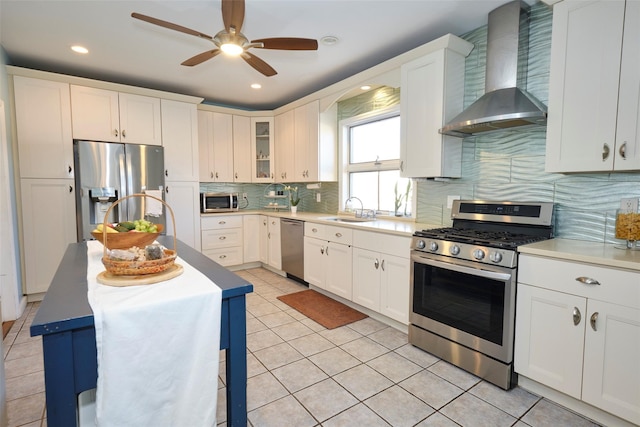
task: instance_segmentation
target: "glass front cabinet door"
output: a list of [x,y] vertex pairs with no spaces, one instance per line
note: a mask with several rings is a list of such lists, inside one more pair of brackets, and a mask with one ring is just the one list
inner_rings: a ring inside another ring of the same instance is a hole
[[274,118],[267,118],[253,117],[251,121],[252,153],[252,182],[274,182]]

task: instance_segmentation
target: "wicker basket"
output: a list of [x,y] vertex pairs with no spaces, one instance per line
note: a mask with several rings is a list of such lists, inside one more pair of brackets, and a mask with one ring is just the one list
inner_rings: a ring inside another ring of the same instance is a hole
[[[108,273],[119,276],[124,275],[131,276],[155,274],[162,272],[173,266],[177,255],[177,240],[175,234],[175,220],[172,208],[162,200],[153,196],[142,194],[134,194],[121,198],[113,204],[105,214],[105,222],[103,226],[102,241],[104,246],[102,262]],[[164,249],[165,257],[155,260],[140,261],[118,260],[110,259],[107,253],[107,249],[127,249],[134,246],[144,249],[144,247],[153,242],[158,237],[159,233],[107,233],[106,228],[106,220],[109,216],[110,210],[122,201],[134,197],[147,197],[161,202],[171,214],[174,233],[173,240],[173,250],[168,249]],[[117,236],[119,235],[127,236],[132,235],[132,240],[126,240],[127,246],[118,247],[112,246],[111,236]]]

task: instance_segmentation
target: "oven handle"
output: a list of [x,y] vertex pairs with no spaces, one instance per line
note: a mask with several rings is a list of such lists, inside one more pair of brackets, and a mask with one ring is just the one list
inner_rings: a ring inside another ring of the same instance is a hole
[[412,259],[416,262],[454,271],[458,272],[482,277],[502,281],[507,281],[511,279],[512,275],[509,273],[504,273],[489,271],[478,268],[474,268],[433,260],[429,258],[413,254]]

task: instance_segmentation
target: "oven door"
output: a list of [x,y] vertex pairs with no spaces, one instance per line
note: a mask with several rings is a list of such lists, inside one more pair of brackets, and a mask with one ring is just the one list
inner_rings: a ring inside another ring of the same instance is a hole
[[411,257],[411,302],[410,323],[419,327],[506,363],[512,362],[513,355],[515,301],[515,269],[506,268],[413,251]]

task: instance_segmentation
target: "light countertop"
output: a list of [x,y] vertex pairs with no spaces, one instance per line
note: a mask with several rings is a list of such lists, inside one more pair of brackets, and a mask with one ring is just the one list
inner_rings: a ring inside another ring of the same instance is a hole
[[557,238],[521,246],[517,249],[521,253],[548,257],[597,265],[633,270],[640,272],[640,251],[636,250],[618,249],[616,245],[584,241]]
[[201,214],[202,217],[208,217],[214,215],[241,215],[260,214],[275,217],[295,219],[303,221],[319,223],[335,226],[345,227],[365,231],[379,232],[403,236],[411,237],[415,231],[442,227],[442,225],[415,222],[402,219],[390,219],[376,218],[375,220],[363,222],[346,222],[331,220],[338,217],[353,218],[352,216],[323,213],[305,212],[297,212],[295,215],[288,211],[282,211],[278,212],[261,210],[240,210],[242,211],[227,213],[217,213]]

